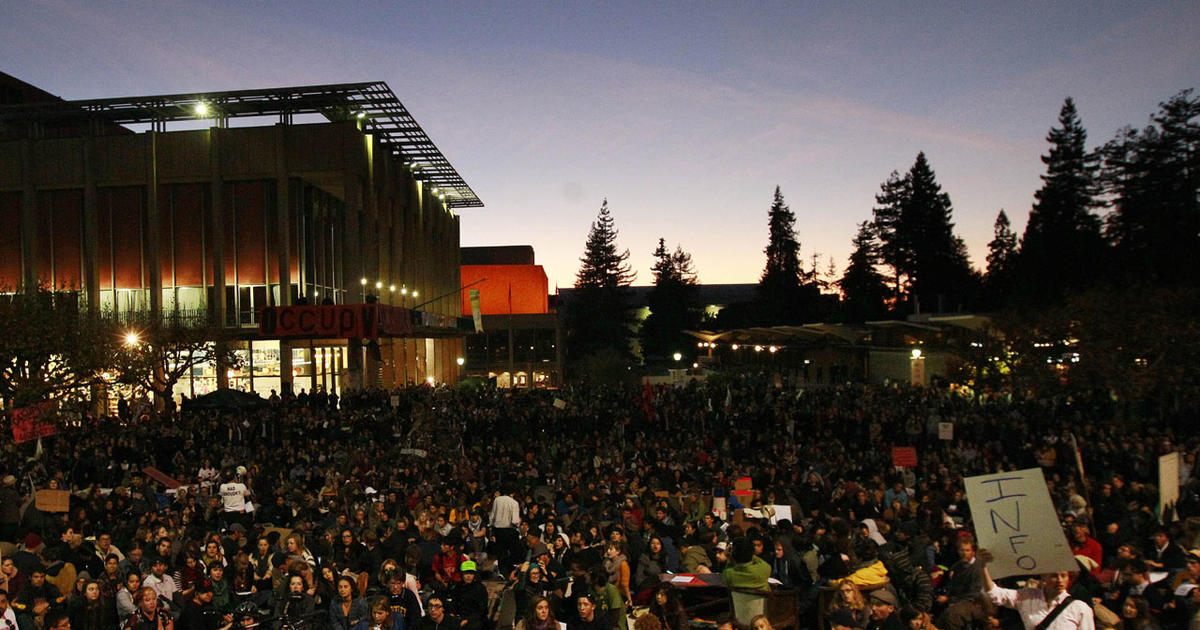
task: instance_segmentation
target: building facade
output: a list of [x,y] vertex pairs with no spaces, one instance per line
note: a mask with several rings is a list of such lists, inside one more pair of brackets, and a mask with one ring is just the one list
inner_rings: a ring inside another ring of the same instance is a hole
[[[455,381],[463,341],[459,329],[459,219],[454,209],[483,205],[382,82],[64,102],[7,76],[0,78],[0,209],[0,292],[36,286],[79,291],[90,308],[113,314],[181,314],[221,325],[237,339],[240,368],[199,367],[175,391],[192,396],[226,386],[266,393],[271,390],[387,386],[424,381]],[[274,338],[260,326],[263,309],[314,305],[335,307],[369,302],[396,307],[414,320],[403,335],[370,339],[323,336]]]

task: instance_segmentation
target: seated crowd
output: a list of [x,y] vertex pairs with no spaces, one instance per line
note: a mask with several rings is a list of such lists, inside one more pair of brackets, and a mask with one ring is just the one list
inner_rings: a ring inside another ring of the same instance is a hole
[[[461,391],[429,388],[275,397],[267,411],[186,411],[171,419],[88,418],[44,441],[44,453],[6,444],[0,469],[0,630],[245,630],[261,626],[342,630],[482,630],[509,623],[530,630],[628,630],[634,610],[640,630],[687,630],[686,592],[662,575],[718,573],[730,589],[781,589],[795,599],[799,628],[886,629],[1035,628],[1021,606],[1035,591],[1048,603],[1072,595],[1049,627],[1199,630],[1200,617],[1200,491],[1194,464],[1200,441],[1168,422],[1115,422],[1110,399],[964,395],[951,389],[844,386],[800,391],[763,377],[746,376],[676,388],[576,387],[552,392]],[[962,480],[966,476],[1041,466],[1080,569],[1071,575],[1044,575],[1015,591],[987,576],[987,551],[976,549]],[[1157,456],[1180,451],[1180,500],[1164,514],[1157,514]],[[31,496],[39,488],[69,489],[73,494],[66,512],[42,512]],[[891,446],[914,446],[920,456],[915,467],[892,466]],[[732,493],[734,481],[748,476],[753,489],[743,506]],[[714,514],[712,497],[725,497],[728,512]],[[788,506],[792,518],[776,518],[774,506]],[[761,509],[763,518],[747,518],[741,507]],[[746,624],[764,630],[771,622],[761,617]]]

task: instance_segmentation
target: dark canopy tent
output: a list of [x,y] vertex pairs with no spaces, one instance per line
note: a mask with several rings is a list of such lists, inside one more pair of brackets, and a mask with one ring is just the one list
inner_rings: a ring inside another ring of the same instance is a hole
[[269,404],[267,400],[255,394],[232,389],[219,389],[213,392],[197,397],[186,404],[188,410],[207,409],[252,409],[265,407]]

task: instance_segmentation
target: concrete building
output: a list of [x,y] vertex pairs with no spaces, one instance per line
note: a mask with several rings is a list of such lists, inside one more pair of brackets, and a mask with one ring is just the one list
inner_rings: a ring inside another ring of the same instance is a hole
[[[40,286],[79,291],[89,308],[118,315],[180,313],[224,326],[236,339],[243,366],[227,370],[214,365],[196,369],[175,391],[193,396],[225,386],[258,391],[395,385],[408,382],[457,380],[463,345],[459,321],[459,209],[483,205],[384,82],[65,101],[7,75],[0,76],[0,292]],[[389,324],[354,329],[284,326],[307,313],[328,317],[372,316]]]

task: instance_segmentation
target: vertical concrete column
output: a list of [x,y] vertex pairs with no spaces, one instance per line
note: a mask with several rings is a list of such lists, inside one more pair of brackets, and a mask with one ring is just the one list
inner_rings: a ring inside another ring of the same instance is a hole
[[162,320],[162,294],[163,290],[161,272],[159,189],[157,173],[157,132],[151,130],[145,134],[147,165],[146,181],[147,191],[145,258],[149,267],[148,271],[151,317],[156,321]]
[[20,227],[21,239],[22,289],[32,290],[37,288],[37,274],[36,263],[33,256],[33,244],[37,238],[36,221],[36,162],[34,154],[34,140],[29,138],[22,141],[22,177],[21,222]]
[[98,252],[99,239],[103,237],[99,234],[98,211],[98,194],[95,173],[95,142],[92,136],[84,137],[83,161],[84,165],[84,202],[82,223],[83,241],[83,278],[86,301],[90,313],[100,313],[100,287]]
[[[211,323],[222,328],[226,328],[225,269],[224,246],[224,216],[223,183],[221,155],[221,130],[212,126],[208,131],[209,137],[210,177],[210,216],[207,228],[212,244],[212,275],[213,299],[208,305],[209,314]],[[216,377],[218,389],[228,389],[228,362],[218,360]]]
[[[290,238],[293,228],[291,224],[291,188],[287,168],[287,134],[289,127],[283,123],[275,126],[275,181],[274,234],[268,232],[266,237],[275,239],[277,258],[276,263],[279,282],[279,298],[277,306],[291,306],[290,286],[292,279],[290,275]],[[279,343],[281,392],[293,391],[292,345],[289,340],[281,339]]]

